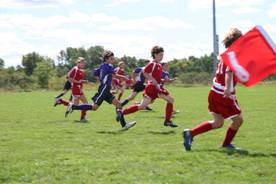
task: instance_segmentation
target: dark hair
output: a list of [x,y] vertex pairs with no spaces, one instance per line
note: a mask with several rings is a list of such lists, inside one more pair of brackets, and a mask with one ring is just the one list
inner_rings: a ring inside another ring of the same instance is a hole
[[103,59],[104,61],[110,57],[115,55],[114,54],[112,51],[107,50],[105,51],[104,51],[103,55]]
[[164,65],[169,65],[169,63],[168,62],[165,62],[161,63],[162,67],[166,66]]
[[149,63],[151,61],[147,59],[146,60],[145,58],[144,63]]
[[235,41],[240,37],[242,36],[242,32],[239,29],[235,28],[231,28],[230,30],[223,40],[224,41],[222,41],[225,47],[226,48],[227,48]]
[[165,51],[164,50],[162,47],[158,46],[154,46],[151,50],[151,55],[155,60],[155,54],[158,54]]

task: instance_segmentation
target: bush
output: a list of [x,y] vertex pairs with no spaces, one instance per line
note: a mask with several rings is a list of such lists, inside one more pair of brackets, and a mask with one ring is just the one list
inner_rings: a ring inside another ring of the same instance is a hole
[[48,89],[53,90],[60,90],[62,89],[64,84],[66,80],[65,77],[51,77],[49,81],[48,82]]
[[181,82],[185,84],[210,84],[212,80],[212,75],[211,73],[203,72],[188,72],[190,73],[185,73],[181,74],[179,78],[180,78]]

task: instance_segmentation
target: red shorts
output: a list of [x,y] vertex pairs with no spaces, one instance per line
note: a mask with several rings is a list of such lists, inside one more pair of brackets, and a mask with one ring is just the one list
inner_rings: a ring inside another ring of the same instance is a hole
[[145,87],[144,94],[143,92],[144,96],[147,96],[151,98],[151,100],[156,100],[154,99],[158,98],[158,94],[170,95],[169,94],[169,92],[164,88],[162,86],[160,92],[153,84],[149,84]]
[[113,79],[112,81],[112,85],[115,86],[113,87],[119,89],[123,87],[123,86],[120,80],[116,79]]
[[210,113],[214,113],[222,115],[225,119],[228,119],[236,116],[242,113],[241,112],[241,111],[237,101],[235,97],[233,98],[227,98],[222,95],[210,90],[208,98],[208,103],[209,101],[208,108]]
[[73,85],[72,90],[72,95],[75,97],[80,97],[82,94],[83,96],[82,85]]

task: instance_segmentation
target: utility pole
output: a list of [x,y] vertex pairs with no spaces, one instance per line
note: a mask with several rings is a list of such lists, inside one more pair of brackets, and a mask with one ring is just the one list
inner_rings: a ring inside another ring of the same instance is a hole
[[213,75],[215,75],[216,68],[218,61],[217,57],[219,53],[219,37],[216,32],[216,7],[215,0],[213,0]]

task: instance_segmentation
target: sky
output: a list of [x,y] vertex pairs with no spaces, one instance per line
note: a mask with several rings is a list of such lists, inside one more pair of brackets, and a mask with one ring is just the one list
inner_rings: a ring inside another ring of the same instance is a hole
[[[166,61],[194,56],[198,57],[211,53],[213,49],[212,22],[212,0],[0,0],[0,56],[5,62],[5,67],[21,65],[22,56],[31,52],[37,52],[42,55],[57,60],[57,56],[60,50],[64,50],[68,47],[82,47],[87,48],[98,45],[114,52],[116,57],[129,56],[134,56],[137,58],[150,59],[150,50],[153,46],[158,45],[164,47],[165,51],[164,60]],[[276,43],[276,0],[216,0],[217,24],[217,32],[219,36],[220,48],[221,53],[223,49],[221,42],[224,36],[231,27],[236,27],[240,29],[245,33],[256,25],[261,25]]]

